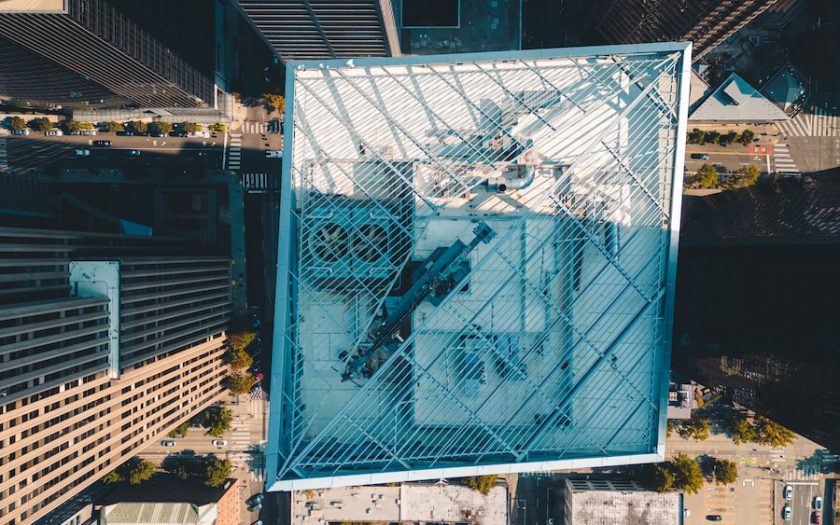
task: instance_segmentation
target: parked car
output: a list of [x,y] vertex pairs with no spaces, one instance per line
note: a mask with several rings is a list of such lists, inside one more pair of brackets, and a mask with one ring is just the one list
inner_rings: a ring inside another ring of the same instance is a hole
[[812,514],[812,520],[811,520],[814,525],[821,525],[821,515],[820,511],[814,511]]
[[151,132],[150,135],[152,137],[162,137],[166,136],[164,133],[160,132]]
[[110,147],[112,144],[110,140],[94,140],[91,144],[95,146],[106,147]]
[[86,130],[81,130],[80,133],[83,136],[93,136],[97,135],[97,134],[96,130],[90,129],[84,129]]
[[261,504],[264,498],[265,497],[261,494],[257,494],[253,496],[248,500],[248,503],[252,505],[255,504]]
[[45,132],[46,137],[47,136],[62,136],[63,134],[62,130],[56,129],[52,129]]
[[20,130],[12,130],[12,135],[25,136],[26,136],[30,135],[31,131],[28,129],[24,129]]
[[783,508],[782,513],[783,519],[786,521],[790,521],[792,516],[792,511],[790,506],[786,504]]
[[260,372],[253,376],[253,379],[255,383],[256,383],[262,380],[264,376],[263,373]]
[[694,153],[689,156],[693,159],[704,160],[709,160],[710,156],[708,154],[700,153]]
[[249,506],[248,509],[251,512],[256,512],[260,510],[261,510],[262,506],[261,503],[256,503],[256,504]]
[[187,137],[188,133],[185,131],[180,130],[178,131],[173,131],[169,133],[169,136],[174,137]]
[[258,520],[254,522],[253,521],[252,525],[263,525],[263,521],[262,520]]
[[786,500],[791,500],[793,495],[793,487],[789,485],[786,485],[783,490],[783,498]]
[[75,155],[78,156],[90,156],[90,150],[86,149],[76,149],[75,151]]
[[706,518],[706,520],[711,521],[722,521],[722,516],[720,515],[707,515]]
[[819,495],[813,499],[813,508],[816,510],[821,510],[822,508],[822,499]]
[[213,439],[212,442],[213,446],[219,447],[223,447],[227,445],[227,444],[226,440],[222,439]]
[[116,134],[118,136],[134,136],[135,134],[134,132],[130,131],[117,131]]
[[165,447],[174,447],[176,444],[176,442],[171,440],[165,440],[161,442],[161,445]]
[[265,155],[266,153],[266,158],[282,158],[282,151],[278,150],[266,150]]

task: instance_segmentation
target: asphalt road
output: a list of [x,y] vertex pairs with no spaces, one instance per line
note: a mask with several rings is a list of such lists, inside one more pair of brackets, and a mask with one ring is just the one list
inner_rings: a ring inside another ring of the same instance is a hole
[[[118,136],[113,133],[100,133],[94,137],[73,136],[47,137],[40,133],[34,132],[28,136],[15,136],[7,137],[7,154],[9,167],[15,170],[24,170],[32,168],[43,168],[59,164],[63,167],[111,167],[135,164],[150,166],[157,163],[170,163],[174,161],[193,166],[198,165],[208,169],[221,169],[224,141],[223,134],[218,133],[216,137],[207,138],[185,137],[130,137]],[[94,140],[111,140],[111,147],[97,147],[92,145]],[[81,149],[90,150],[89,156],[76,156],[75,151]],[[128,155],[129,150],[140,150],[141,154],[137,156]]]

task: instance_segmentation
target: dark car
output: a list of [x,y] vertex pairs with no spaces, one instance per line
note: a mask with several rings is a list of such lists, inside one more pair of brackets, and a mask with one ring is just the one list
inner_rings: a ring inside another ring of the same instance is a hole
[[141,155],[141,150],[132,149],[131,150],[127,150],[125,154],[130,157],[137,157]]
[[188,135],[186,131],[178,130],[180,131],[173,131],[169,133],[169,136],[176,137],[187,137]]
[[121,136],[134,136],[135,134],[134,132],[130,131],[120,131],[116,132],[116,135]]
[[166,136],[164,133],[160,132],[151,132],[150,135],[152,137],[162,137]]
[[707,515],[706,518],[709,521],[722,521],[722,516],[720,515]]
[[93,146],[108,147],[110,147],[112,144],[110,140],[94,140],[92,143]]
[[693,159],[704,160],[709,160],[709,158],[710,158],[708,154],[700,153],[694,153],[689,156]]

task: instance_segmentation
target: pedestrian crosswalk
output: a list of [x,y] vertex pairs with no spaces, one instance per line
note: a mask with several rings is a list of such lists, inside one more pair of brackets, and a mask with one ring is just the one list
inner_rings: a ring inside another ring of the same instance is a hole
[[251,400],[258,400],[262,399],[262,388],[259,386],[257,386],[251,390],[249,398]]
[[248,450],[250,444],[251,434],[247,428],[245,429],[235,428],[231,434],[231,441],[232,441],[230,449],[236,451],[244,451]]
[[263,134],[268,132],[269,128],[269,122],[264,122],[244,121],[241,129],[243,133],[248,134]]
[[773,153],[774,171],[778,173],[791,175],[800,173],[791,156],[787,145],[779,143],[774,146]]
[[241,157],[242,135],[241,133],[232,133],[230,135],[230,142],[228,152],[227,165],[228,163],[227,169],[232,170],[239,170],[241,163]]
[[793,118],[778,125],[782,133],[787,137],[808,136],[840,136],[840,110],[815,107],[810,112],[803,111],[799,113]]
[[245,190],[252,193],[261,193],[279,190],[279,178],[277,173],[244,173],[240,175],[241,183]]
[[4,137],[0,137],[0,173],[4,173],[8,170],[7,151],[7,147],[6,143],[7,139]]

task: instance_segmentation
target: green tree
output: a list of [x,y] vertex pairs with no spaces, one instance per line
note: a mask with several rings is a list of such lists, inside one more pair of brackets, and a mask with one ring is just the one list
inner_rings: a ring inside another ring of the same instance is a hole
[[103,478],[103,482],[110,484],[114,484],[119,483],[123,481],[123,479],[117,468],[110,472]]
[[739,418],[731,423],[730,431],[732,435],[732,439],[735,444],[757,442],[757,436],[753,427],[745,418]]
[[699,462],[695,459],[685,455],[680,454],[671,459],[669,467],[674,478],[673,485],[674,489],[683,491],[689,494],[693,494],[699,492],[702,488],[704,480]]
[[168,433],[168,437],[174,438],[181,437],[185,437],[190,426],[188,421],[185,421],[177,427]]
[[148,126],[145,122],[141,121],[132,121],[128,123],[128,125],[131,131],[135,133],[146,133],[148,130]]
[[204,423],[206,430],[205,434],[214,437],[221,437],[231,428],[232,420],[232,410],[219,406],[214,406],[209,409],[205,418]]
[[44,132],[52,130],[54,126],[52,122],[46,117],[31,119],[28,126],[37,131],[42,131]]
[[79,129],[84,130],[90,130],[94,129],[93,123],[89,122],[79,121],[81,122],[78,122]]
[[231,392],[238,396],[249,392],[254,383],[252,375],[246,371],[231,373],[228,377],[228,384]]
[[678,435],[685,439],[692,439],[696,441],[703,441],[709,438],[711,434],[711,422],[706,418],[696,416],[692,416],[689,420],[683,421],[681,425],[677,430]]
[[715,458],[714,463],[713,470],[715,482],[721,485],[729,485],[733,483],[737,480],[738,474],[737,464],[735,462],[728,460]]
[[173,131],[174,127],[171,123],[167,122],[158,121],[153,124],[155,131],[164,135],[169,133]]
[[784,447],[793,443],[796,437],[795,433],[783,426],[763,416],[757,416],[753,425],[758,443],[762,445],[768,445],[772,447]]
[[652,480],[654,489],[660,492],[666,492],[673,489],[674,480],[674,476],[671,471],[668,463],[658,463],[653,466],[653,471]]
[[154,464],[149,461],[137,457],[133,457],[116,469],[116,475],[112,477],[112,480],[125,481],[132,485],[137,485],[151,478],[154,474],[156,469]]
[[741,134],[739,140],[740,143],[746,146],[751,144],[754,139],[755,135],[752,130],[746,129]]
[[69,119],[64,122],[65,131],[69,132],[77,132],[81,130],[81,123],[73,119]]
[[705,132],[699,129],[695,128],[690,132],[688,134],[688,143],[695,144],[701,144],[701,145],[705,143]]
[[711,144],[718,144],[720,139],[721,135],[719,132],[715,131],[710,131],[705,133],[705,142]]
[[229,336],[228,342],[230,346],[234,351],[239,350],[244,350],[253,342],[256,337],[256,332],[249,330],[231,333]]
[[111,132],[121,132],[125,130],[125,126],[122,123],[114,121],[110,121],[105,124],[106,131]]
[[731,131],[727,133],[720,136],[718,141],[720,145],[725,146],[734,143],[740,139],[740,137],[737,132]]
[[466,481],[467,486],[473,490],[477,491],[484,495],[488,495],[497,482],[497,475],[483,475],[481,476],[476,476],[468,477]]
[[205,468],[206,458],[196,455],[190,451],[186,451],[180,454],[167,456],[162,463],[162,468],[171,474],[183,480],[203,475]]
[[253,362],[253,358],[244,349],[239,349],[233,350],[233,348],[229,354],[229,358],[230,366],[235,370],[240,370],[249,368]]
[[182,129],[188,133],[195,133],[202,130],[202,126],[199,124],[191,122],[183,122],[181,125]]
[[204,484],[209,487],[217,488],[222,486],[230,475],[232,470],[232,465],[229,460],[210,457],[206,464],[204,475]]
[[24,119],[20,117],[11,117],[9,121],[9,126],[11,130],[18,131],[26,129],[27,125]]
[[702,188],[715,188],[718,184],[718,174],[716,169],[711,164],[703,164],[698,170],[696,174],[699,185]]
[[217,123],[209,125],[208,128],[210,131],[219,132],[225,132],[226,130],[226,125],[223,123]]
[[281,113],[285,111],[285,99],[283,95],[279,93],[275,92],[267,92],[262,94],[262,97],[265,103],[266,109],[271,112],[272,111],[276,111]]
[[754,165],[746,165],[738,169],[737,173],[737,177],[731,185],[734,188],[740,188],[754,185],[758,180],[761,174],[760,169]]

